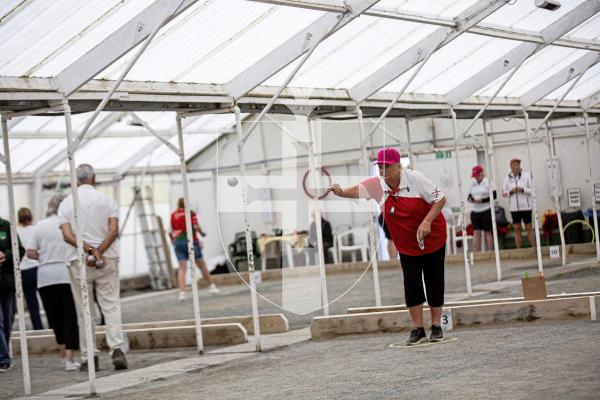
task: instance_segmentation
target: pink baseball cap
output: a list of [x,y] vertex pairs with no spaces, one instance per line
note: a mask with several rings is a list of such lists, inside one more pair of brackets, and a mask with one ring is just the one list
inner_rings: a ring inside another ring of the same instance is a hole
[[384,164],[388,165],[400,163],[401,157],[399,151],[394,148],[386,147],[378,151],[377,158],[377,164]]
[[481,165],[476,165],[476,166],[472,168],[472,172],[471,177],[475,178],[480,176],[483,171],[483,167],[479,166]]

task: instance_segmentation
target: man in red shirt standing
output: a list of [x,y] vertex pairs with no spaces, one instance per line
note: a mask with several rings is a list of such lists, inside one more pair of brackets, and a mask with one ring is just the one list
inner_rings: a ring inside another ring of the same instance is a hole
[[[432,323],[430,341],[440,341],[444,338],[441,326],[441,317],[444,298],[444,272],[446,229],[446,223],[441,211],[446,201],[444,194],[434,183],[421,173],[410,169],[403,169],[400,160],[400,154],[395,148],[383,148],[378,153],[377,160],[380,176],[370,178],[352,187],[342,188],[336,183],[329,190],[339,197],[374,199],[380,206],[384,215],[384,220],[391,234],[392,239],[399,252],[404,278],[405,300],[415,327],[411,332],[406,345],[414,345],[427,341],[423,320],[423,303],[427,300],[430,308]],[[425,293],[423,289],[423,280],[425,284]]]
[[[180,290],[179,299],[181,302],[187,298],[186,289],[186,274],[187,264],[189,257],[185,216],[185,209],[184,198],[179,198],[177,205],[177,209],[171,215],[171,223],[173,243],[176,256],[178,260],[178,281]],[[199,226],[197,217],[195,212],[191,211],[194,250],[196,263],[208,285],[208,289],[209,293],[220,293],[220,291],[213,282],[204,260],[200,246],[198,235],[206,236],[205,232]]]

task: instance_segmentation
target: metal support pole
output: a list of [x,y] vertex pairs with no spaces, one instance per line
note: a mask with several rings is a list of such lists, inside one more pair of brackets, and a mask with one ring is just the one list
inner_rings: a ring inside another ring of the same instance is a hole
[[[318,194],[316,190],[315,190],[313,196],[315,207],[315,219],[317,238],[317,248],[321,283],[322,301],[324,313],[325,316],[329,316],[329,306],[324,255],[323,250],[322,225],[321,213],[319,203]],[[315,160],[315,141],[313,129],[313,121],[308,117],[308,122],[309,142],[310,146],[308,150],[310,174],[311,180],[311,186],[316,189],[318,180],[317,179],[317,168]]]
[[535,233],[536,249],[538,265],[538,269],[540,273],[543,273],[543,267],[541,247],[541,241],[539,223],[539,217],[537,199],[536,189],[533,170],[532,149],[532,137],[528,114],[525,108],[523,114],[525,121],[525,125],[527,136],[527,142],[528,162],[530,170],[530,176],[532,184],[532,189],[533,217]]
[[203,354],[204,350],[203,337],[201,323],[201,316],[197,281],[196,274],[197,274],[195,262],[194,238],[189,197],[189,182],[187,174],[187,168],[184,149],[183,132],[181,118],[177,115],[176,123],[178,138],[178,152],[180,163],[180,171],[182,179],[183,195],[184,199],[185,213],[186,232],[188,247],[188,259],[187,266],[191,276],[194,318],[197,347],[198,354]]
[[588,172],[590,184],[591,194],[592,214],[595,237],[597,260],[600,263],[600,246],[598,221],[596,202],[595,190],[592,171],[591,156],[590,147],[590,143],[591,138],[589,130],[588,118],[589,118],[588,114],[585,110],[583,113],[584,123],[586,133],[585,140],[587,150],[587,154]]
[[409,165],[410,169],[414,169],[414,162],[412,149],[411,140],[410,127],[410,123],[409,119],[405,118],[406,140],[407,138],[407,148],[409,160]]
[[445,37],[435,48],[431,49],[425,58],[420,63],[412,74],[408,80],[403,86],[396,96],[388,106],[371,129],[361,144],[364,145],[368,142],[383,121],[388,115],[404,93],[407,88],[413,81],[417,75],[421,70],[427,62],[431,56],[446,39]]
[[[147,48],[158,32],[172,15],[168,15],[150,34],[129,62],[117,80],[99,104],[90,118],[87,120],[85,125],[81,132],[77,137],[75,141],[74,148],[78,148],[85,135],[98,115],[104,108],[128,73],[139,59]],[[181,0],[180,7],[183,1]]]
[[494,179],[492,178],[491,169],[491,165],[488,138],[486,125],[486,121],[482,119],[483,131],[484,152],[486,169],[488,176],[489,185],[488,187],[491,209],[491,214],[493,231],[493,235],[495,258],[497,274],[497,280],[501,281],[501,264],[499,251],[497,227],[495,209],[496,211],[495,202],[493,195],[493,187],[495,187]]
[[251,290],[251,301],[256,351],[260,352],[262,348],[258,308],[257,294],[255,278],[255,265],[253,251],[253,246],[249,222],[248,221],[248,205],[246,189],[246,169],[243,145],[242,141],[243,137],[242,128],[241,112],[239,107],[235,105],[234,109],[236,122],[236,130],[238,146],[238,154],[240,170],[240,181],[242,194],[243,212],[247,259],[248,261],[248,278]]
[[493,94],[475,116],[467,127],[460,136],[461,140],[468,134],[469,136],[479,142],[479,139],[474,135],[469,133],[475,123],[482,115],[487,109],[491,103],[497,96],[502,89],[520,68],[521,66],[531,55],[529,57],[525,57],[507,76],[501,84],[495,91]]
[[532,135],[534,138],[542,126],[547,124],[550,118],[562,102],[571,91],[577,84],[581,78],[589,68],[592,65],[590,64],[582,73],[578,75],[576,79],[573,81],[569,87],[563,94],[555,103],[551,110],[547,114],[534,131]]
[[[375,221],[376,215],[373,211],[369,203],[370,210],[369,229],[369,235],[371,258],[371,263],[373,271],[373,279],[375,295],[375,302],[377,307],[381,306],[381,298],[379,278],[377,254],[376,250],[377,248],[375,234]],[[358,106],[356,110],[358,119],[360,137],[363,168],[363,172],[366,177],[370,177],[369,164],[369,158],[368,160],[366,145],[363,144],[364,134],[364,129],[363,114],[361,109]]]
[[450,110],[453,124],[453,130],[455,141],[455,155],[458,183],[460,202],[461,223],[462,237],[463,251],[465,268],[467,291],[468,296],[472,296],[471,274],[469,257],[468,256],[468,246],[466,226],[466,216],[462,181],[461,174],[461,168],[459,158],[459,140],[456,114],[452,107]]
[[91,396],[96,394],[96,380],[94,358],[95,347],[94,342],[94,333],[92,329],[89,293],[87,282],[87,275],[84,250],[83,237],[83,228],[81,218],[81,210],[78,191],[78,184],[75,169],[75,153],[76,149],[73,140],[73,134],[71,116],[71,109],[67,100],[63,100],[63,105],[65,120],[67,143],[67,148],[73,204],[73,215],[75,223],[75,229],[77,245],[78,264],[79,274],[79,282],[81,290],[81,300],[84,323],[85,337],[87,349],[88,375]]
[[290,74],[283,83],[277,90],[269,102],[265,106],[259,115],[249,128],[247,132],[243,134],[238,146],[243,147],[251,134],[257,126],[258,124],[279,98],[284,90],[317,48],[320,43],[327,37],[330,32],[334,32],[339,24],[343,21],[346,14],[339,16],[337,23],[329,30],[328,34],[321,36],[308,50],[305,55],[303,55],[299,62],[294,68]]
[[[552,188],[555,211],[556,212],[559,226],[559,231],[561,243],[561,248],[562,266],[566,266],[566,245],[563,228],[563,224],[561,212],[560,201],[558,193],[558,188],[556,187],[556,183],[553,179],[552,184]],[[555,159],[555,155],[556,155],[551,132],[547,123],[545,125],[547,145],[549,156],[551,162]]]
[[[9,215],[11,240],[15,285],[15,293],[17,305],[21,357],[23,368],[23,377],[24,391],[26,395],[31,395],[31,383],[25,321],[24,312],[23,293],[21,276],[19,246],[19,241],[16,226],[15,215],[16,217],[12,172],[8,134],[8,120],[3,114],[1,119],[5,164],[5,172],[7,184]],[[5,338],[10,347],[11,336],[10,336]]]

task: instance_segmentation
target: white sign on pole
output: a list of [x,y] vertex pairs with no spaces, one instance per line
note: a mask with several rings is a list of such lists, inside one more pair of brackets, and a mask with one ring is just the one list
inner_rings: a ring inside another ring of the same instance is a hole
[[600,183],[595,183],[594,186],[595,203],[600,204]]
[[580,189],[578,188],[570,188],[572,189],[567,189],[568,199],[568,203],[569,207],[580,208],[581,206],[581,196]]
[[550,246],[549,248],[550,258],[560,258],[560,246]]
[[443,331],[448,332],[453,330],[453,322],[451,308],[445,308],[443,310],[441,319]]

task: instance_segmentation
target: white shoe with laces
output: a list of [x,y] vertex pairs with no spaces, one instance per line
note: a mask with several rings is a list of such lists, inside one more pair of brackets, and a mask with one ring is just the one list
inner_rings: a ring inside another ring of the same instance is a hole
[[80,365],[81,364],[75,361],[72,362],[67,360],[65,363],[65,371],[79,371]]
[[219,294],[221,291],[217,288],[215,284],[214,283],[210,285],[209,285],[208,289],[208,293],[213,294]]
[[178,296],[179,301],[183,301],[187,299],[187,293],[183,291],[182,290],[179,294],[179,298]]

